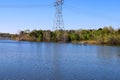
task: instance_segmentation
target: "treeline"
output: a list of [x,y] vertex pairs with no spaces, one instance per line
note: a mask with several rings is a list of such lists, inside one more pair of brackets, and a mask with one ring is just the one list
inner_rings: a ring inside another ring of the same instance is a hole
[[120,29],[116,30],[111,27],[103,27],[105,28],[100,28],[96,30],[95,29],[85,30],[58,30],[54,31],[46,30],[37,30],[29,31],[31,30],[20,31],[19,35],[16,35],[12,36],[12,39],[24,41],[30,41],[45,42],[79,42],[77,43],[82,42],[93,42],[97,44],[103,44],[116,45],[120,45]]
[[0,33],[0,39],[4,39],[2,38],[7,39],[11,39],[12,34],[6,33]]

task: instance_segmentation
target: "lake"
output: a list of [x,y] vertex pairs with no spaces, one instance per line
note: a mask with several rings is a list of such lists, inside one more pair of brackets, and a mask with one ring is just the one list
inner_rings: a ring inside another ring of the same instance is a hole
[[106,46],[86,45],[82,45],[67,43],[55,43],[35,42],[24,42],[20,41],[4,40],[0,40],[0,80],[120,80],[120,47],[118,46]]

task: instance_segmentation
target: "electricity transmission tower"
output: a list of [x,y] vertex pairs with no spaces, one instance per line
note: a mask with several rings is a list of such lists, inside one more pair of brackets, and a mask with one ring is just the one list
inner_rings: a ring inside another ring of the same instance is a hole
[[65,0],[56,0],[54,4],[55,8],[56,8],[55,19],[53,27],[54,30],[64,30],[64,25],[62,12],[62,8],[64,1]]

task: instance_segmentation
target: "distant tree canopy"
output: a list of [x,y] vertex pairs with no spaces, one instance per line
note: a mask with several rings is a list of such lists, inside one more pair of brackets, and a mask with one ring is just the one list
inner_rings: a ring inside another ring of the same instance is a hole
[[87,30],[58,30],[54,31],[46,30],[38,30],[28,31],[30,30],[21,31],[20,34],[12,38],[15,39],[30,41],[45,42],[69,42],[78,41],[76,42],[82,41],[86,41],[90,40],[95,41],[100,44],[105,44],[116,45],[120,45],[120,29],[116,30],[115,30],[110,26],[111,27],[107,27],[96,29],[98,30],[93,29]]
[[9,38],[10,40],[12,35],[8,33],[0,33],[0,39],[5,38],[3,39],[7,38],[8,39]]

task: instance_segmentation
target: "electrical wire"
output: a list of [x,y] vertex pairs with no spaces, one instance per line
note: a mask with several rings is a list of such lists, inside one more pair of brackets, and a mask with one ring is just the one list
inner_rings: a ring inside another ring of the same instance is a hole
[[89,10],[85,10],[81,8],[70,5],[66,5],[66,7],[65,5],[66,9],[72,11],[74,13],[76,13],[80,15],[80,14],[89,15],[92,17],[93,16],[94,17],[98,17],[98,19],[101,18],[105,18],[103,19],[114,21],[119,22],[120,20],[119,18],[117,18],[107,15],[103,13],[99,13],[90,11]]
[[1,4],[3,5],[0,4],[0,8],[40,8],[49,7],[53,7],[53,5],[49,4],[47,5],[43,4],[45,5],[41,4],[30,4],[28,5],[29,4],[24,5],[26,4],[22,5],[24,4],[19,4],[7,5],[3,4],[5,5]]

